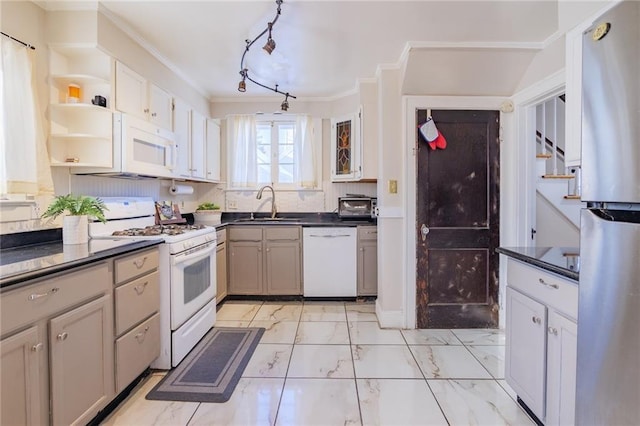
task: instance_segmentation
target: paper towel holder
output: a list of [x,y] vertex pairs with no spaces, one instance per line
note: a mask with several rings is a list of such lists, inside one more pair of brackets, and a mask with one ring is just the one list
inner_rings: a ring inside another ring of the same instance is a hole
[[169,188],[169,193],[173,195],[188,195],[193,194],[194,190],[195,189],[191,186],[187,185],[177,185],[175,184],[175,180],[172,180],[171,186]]

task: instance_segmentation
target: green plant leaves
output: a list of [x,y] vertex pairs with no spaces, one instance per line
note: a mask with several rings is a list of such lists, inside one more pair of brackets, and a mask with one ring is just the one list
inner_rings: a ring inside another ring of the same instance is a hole
[[72,194],[66,194],[68,195],[57,196],[42,215],[43,218],[55,218],[65,212],[65,211],[74,216],[83,215],[89,215],[104,223],[106,219],[103,212],[108,209],[102,200],[98,198],[87,196],[75,196]]

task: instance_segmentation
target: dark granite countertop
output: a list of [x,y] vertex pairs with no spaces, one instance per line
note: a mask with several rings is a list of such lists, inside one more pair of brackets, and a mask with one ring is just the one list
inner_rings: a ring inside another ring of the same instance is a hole
[[254,219],[251,221],[251,212],[223,212],[221,219],[221,224],[216,226],[217,229],[228,225],[248,225],[252,226],[257,225],[289,225],[298,225],[306,227],[353,227],[361,225],[371,225],[375,226],[378,222],[374,219],[369,220],[355,219],[342,219],[335,213],[278,213],[275,220],[270,220],[270,214],[266,213],[254,213]]
[[46,241],[46,237],[41,244],[34,244],[0,249],[0,291],[35,278],[85,265],[130,252],[157,245],[163,242],[163,239],[151,240],[112,239],[98,240],[90,240],[88,244],[68,245],[63,245],[60,240]]
[[558,274],[573,280],[579,281],[579,267],[580,263],[579,252],[579,248],[571,247],[501,247],[496,250],[497,252],[548,271]]

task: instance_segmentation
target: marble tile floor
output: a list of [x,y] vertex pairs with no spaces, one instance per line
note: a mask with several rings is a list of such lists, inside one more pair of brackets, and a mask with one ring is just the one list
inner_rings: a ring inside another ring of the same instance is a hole
[[515,401],[515,394],[504,380],[504,333],[499,330],[411,330],[381,329],[378,324],[373,303],[327,302],[273,302],[229,301],[219,308],[216,325],[234,327],[263,326],[266,330],[230,400],[225,403],[194,403],[145,400],[145,396],[165,373],[155,372],[139,385],[131,394],[105,421],[106,425],[347,425],[533,425],[532,421]]

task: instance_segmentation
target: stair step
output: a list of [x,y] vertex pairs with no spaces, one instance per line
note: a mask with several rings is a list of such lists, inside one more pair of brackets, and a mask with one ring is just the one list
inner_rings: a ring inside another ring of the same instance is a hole
[[550,154],[538,154],[537,153],[536,158],[541,159],[547,159],[552,158],[552,155]]
[[541,176],[543,177],[541,178],[548,179],[572,179],[576,176],[572,175],[563,175],[557,174],[559,175],[550,174],[546,174]]
[[566,199],[571,200],[581,200],[581,196],[579,195],[566,195],[562,198]]

